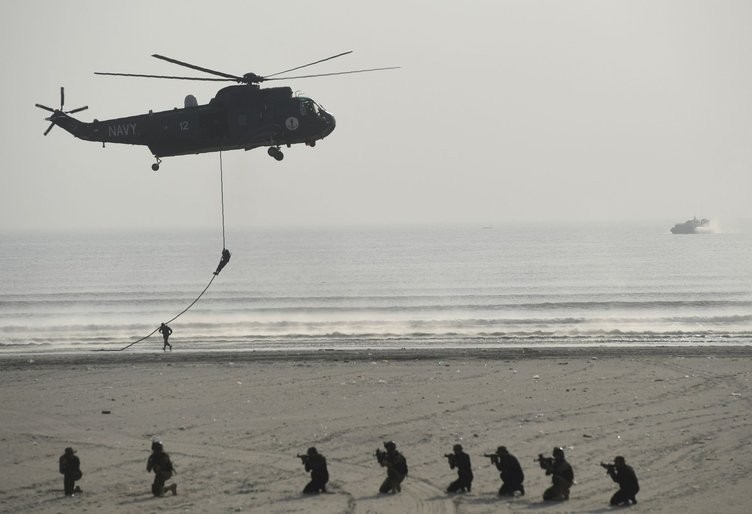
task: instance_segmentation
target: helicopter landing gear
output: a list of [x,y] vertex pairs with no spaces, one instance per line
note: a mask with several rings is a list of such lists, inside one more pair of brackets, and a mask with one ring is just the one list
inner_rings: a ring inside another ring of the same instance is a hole
[[279,147],[269,147],[268,151],[268,155],[272,157],[276,160],[279,161],[283,160],[284,156],[282,152]]
[[156,172],[157,170],[158,172],[160,165],[161,161],[162,160],[157,157],[156,159],[157,161],[156,163],[152,164],[151,169]]

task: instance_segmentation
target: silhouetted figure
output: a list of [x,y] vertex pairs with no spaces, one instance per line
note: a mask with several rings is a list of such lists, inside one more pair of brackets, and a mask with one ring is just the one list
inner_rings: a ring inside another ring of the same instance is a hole
[[525,490],[523,485],[524,475],[518,460],[514,455],[510,454],[505,446],[498,446],[496,454],[498,457],[495,464],[500,473],[500,477],[503,483],[498,492],[499,496],[513,496],[515,491],[519,491],[521,496],[525,494]]
[[75,450],[70,447],[66,447],[64,453],[59,459],[59,472],[64,475],[64,492],[66,496],[73,496],[76,492],[80,493],[81,489],[75,485],[75,481],[82,479],[82,473],[80,469],[80,460],[75,454]]
[[163,336],[164,343],[163,346],[163,351],[165,351],[168,346],[171,352],[172,346],[168,341],[169,337],[173,332],[169,326],[164,323],[163,322],[158,330]]
[[147,472],[153,471],[155,475],[154,481],[152,485],[152,492],[154,496],[161,497],[167,490],[171,491],[173,495],[176,495],[177,485],[173,483],[169,486],[165,487],[166,481],[170,479],[174,473],[174,469],[169,456],[164,450],[161,442],[154,440],[151,447],[152,453],[147,460]]
[[458,476],[457,480],[453,481],[447,488],[447,493],[464,492],[470,492],[473,479],[473,474],[469,455],[464,452],[460,444],[453,445],[453,454],[446,454],[449,464],[451,470],[457,468]]
[[564,450],[558,447],[553,449],[553,458],[547,458],[540,456],[538,460],[542,469],[546,470],[546,475],[552,475],[552,486],[547,489],[543,495],[543,500],[548,501],[561,501],[569,499],[570,489],[574,481],[574,476],[572,466],[564,459]]
[[639,491],[639,484],[635,473],[632,467],[627,465],[623,456],[618,456],[614,458],[614,465],[603,465],[607,470],[608,475],[612,478],[613,481],[619,484],[619,490],[611,497],[610,502],[611,506],[635,504],[637,504],[636,495]]
[[408,466],[405,458],[396,448],[396,444],[392,441],[384,442],[385,452],[377,449],[375,454],[380,465],[387,468],[387,477],[380,487],[379,492],[383,494],[390,493],[396,493],[401,491],[401,484],[408,474]]
[[225,247],[222,251],[221,257],[220,261],[216,270],[213,274],[218,275],[222,269],[226,266],[230,259],[231,255],[230,251],[227,249]]
[[307,450],[307,455],[299,455],[305,467],[306,472],[310,472],[311,480],[305,487],[303,491],[304,494],[317,494],[326,492],[326,485],[329,480],[329,475],[325,457],[319,453],[315,447],[312,447]]

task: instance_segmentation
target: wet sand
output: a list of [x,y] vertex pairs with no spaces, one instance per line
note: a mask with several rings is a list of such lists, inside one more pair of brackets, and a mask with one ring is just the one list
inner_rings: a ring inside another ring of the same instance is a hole
[[[12,513],[103,512],[411,513],[416,512],[609,512],[608,500],[617,488],[598,464],[621,453],[636,470],[642,489],[631,512],[748,512],[746,493],[752,485],[751,347],[665,348],[591,348],[536,350],[355,351],[212,353],[109,353],[0,356],[2,468],[0,484],[0,511]],[[577,478],[568,503],[544,503],[540,497],[550,481],[532,460],[539,453],[549,454],[554,446],[563,446]],[[150,492],[151,475],[144,470],[152,436],[161,438],[177,469],[178,496],[153,499]],[[482,455],[504,443],[519,459],[526,474],[526,497],[498,499],[499,474]],[[372,454],[386,440],[395,440],[411,468],[400,495],[376,495],[384,474]],[[300,493],[309,478],[295,455],[314,445],[328,458],[331,479],[328,494],[308,498]],[[459,441],[472,457],[475,477],[472,494],[449,496],[443,491],[456,476],[443,457]],[[64,498],[56,461],[68,445],[76,448],[82,463],[81,497]]]

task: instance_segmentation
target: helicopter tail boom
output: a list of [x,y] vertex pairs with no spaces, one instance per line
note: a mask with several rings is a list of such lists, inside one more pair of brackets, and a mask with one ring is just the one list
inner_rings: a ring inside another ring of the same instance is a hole
[[46,118],[51,123],[45,134],[46,135],[52,127],[56,125],[59,126],[76,137],[82,139],[89,139],[90,132],[89,127],[90,124],[82,122],[57,109],[50,117]]

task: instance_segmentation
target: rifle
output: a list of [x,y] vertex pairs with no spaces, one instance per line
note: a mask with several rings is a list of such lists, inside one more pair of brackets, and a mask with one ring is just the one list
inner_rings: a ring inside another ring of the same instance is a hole
[[542,455],[544,454],[539,454],[537,458],[534,459],[534,462],[536,462],[540,464],[541,468],[546,469],[548,469],[552,467],[554,461],[554,457],[546,457]]
[[454,467],[455,463],[455,458],[456,458],[455,454],[444,454],[444,457],[447,458],[450,465],[450,467]]
[[491,460],[492,464],[496,464],[499,460],[499,456],[497,453],[494,453],[490,454],[483,454],[484,457],[492,459]]
[[301,461],[304,465],[307,464],[307,463],[309,459],[309,455],[305,454],[297,454],[297,457],[301,459]]
[[377,448],[374,453],[374,455],[380,465],[384,466],[385,459],[386,459],[387,452]]
[[608,473],[610,474],[614,472],[615,470],[615,464],[611,464],[602,462],[601,461],[600,466],[607,470]]

